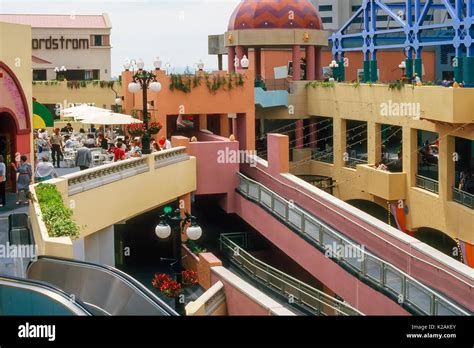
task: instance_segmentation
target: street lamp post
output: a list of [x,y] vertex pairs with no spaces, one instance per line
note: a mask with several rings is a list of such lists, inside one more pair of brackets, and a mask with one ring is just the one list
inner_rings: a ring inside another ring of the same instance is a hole
[[[143,154],[151,154],[150,141],[151,139],[148,127],[149,118],[148,113],[148,88],[153,92],[158,93],[162,88],[161,84],[157,81],[156,76],[153,72],[144,70],[144,62],[140,59],[136,64],[139,70],[133,75],[132,82],[128,86],[128,90],[133,94],[137,92],[141,89],[143,96],[143,120],[145,132],[142,138],[142,150]],[[130,65],[128,60],[124,65],[127,71]],[[158,64],[155,61],[155,68]]]
[[332,73],[334,80],[338,81],[339,79],[339,75],[338,71],[339,65],[336,60],[332,60],[329,66],[332,70]]
[[[159,239],[166,239],[171,236],[172,238],[175,259],[174,266],[175,279],[180,284],[182,284],[182,254],[181,250],[182,244],[182,240],[181,236],[187,226],[186,232],[189,239],[196,240],[200,238],[202,234],[202,229],[197,223],[196,217],[186,212],[184,217],[181,216],[181,210],[177,209],[173,212],[171,208],[167,207],[164,214],[160,217],[160,221],[154,230]],[[181,315],[185,316],[185,309],[184,302],[180,296],[175,298],[175,310]]]

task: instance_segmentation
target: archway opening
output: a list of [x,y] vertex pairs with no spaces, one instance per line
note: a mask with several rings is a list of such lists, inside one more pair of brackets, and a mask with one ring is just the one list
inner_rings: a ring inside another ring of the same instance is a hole
[[415,233],[414,237],[426,244],[427,244],[449,256],[459,261],[462,261],[461,251],[459,249],[456,241],[446,234],[441,231],[434,229],[426,227],[420,227]]
[[394,216],[385,208],[381,206],[374,202],[366,200],[360,199],[353,200],[348,200],[347,203],[359,209],[385,223],[393,227],[397,228],[396,222]]
[[8,165],[14,161],[14,155],[17,150],[16,138],[17,130],[17,126],[14,117],[10,113],[6,112],[0,112],[0,153],[4,158],[7,170],[7,188],[14,192],[15,188],[15,173],[11,169],[10,165]]

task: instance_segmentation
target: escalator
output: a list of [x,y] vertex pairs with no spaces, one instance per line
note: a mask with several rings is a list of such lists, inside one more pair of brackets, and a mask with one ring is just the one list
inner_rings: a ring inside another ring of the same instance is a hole
[[83,316],[89,316],[94,314],[79,300],[74,300],[69,294],[50,284],[42,282],[4,276],[0,276],[0,316],[37,316],[41,315],[62,316],[68,316],[72,315]]
[[28,281],[40,281],[60,289],[71,296],[75,300],[80,300],[92,315],[144,315],[171,316],[178,315],[175,311],[142,284],[127,274],[109,266],[52,257],[41,256],[35,261],[30,263],[27,269],[26,274]]

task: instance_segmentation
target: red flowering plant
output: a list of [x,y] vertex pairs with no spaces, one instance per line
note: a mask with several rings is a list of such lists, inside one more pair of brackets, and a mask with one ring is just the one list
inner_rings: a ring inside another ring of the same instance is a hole
[[148,130],[150,134],[157,134],[162,128],[162,127],[161,123],[157,122],[151,122],[148,127]]
[[177,298],[182,291],[182,287],[181,284],[174,280],[167,274],[156,274],[153,279],[152,282],[153,287],[157,289],[161,292],[166,296],[170,298]]
[[184,286],[189,287],[194,285],[198,283],[198,273],[192,270],[185,270],[182,272],[182,276],[183,284]]
[[127,126],[127,130],[130,135],[135,136],[141,136],[145,133],[145,129],[142,123],[132,123]]

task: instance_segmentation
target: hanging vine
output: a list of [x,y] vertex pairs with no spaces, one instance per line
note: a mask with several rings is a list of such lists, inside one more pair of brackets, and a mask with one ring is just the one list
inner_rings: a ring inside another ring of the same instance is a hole
[[170,74],[170,84],[169,88],[172,92],[176,90],[187,94],[191,92],[193,88],[197,88],[202,85],[203,80],[210,94],[216,94],[219,90],[230,91],[235,88],[244,86],[245,82],[245,75],[238,73],[233,73],[226,75],[203,73],[205,74]]

